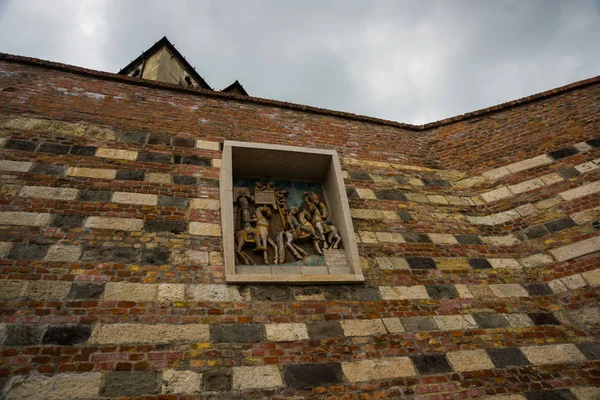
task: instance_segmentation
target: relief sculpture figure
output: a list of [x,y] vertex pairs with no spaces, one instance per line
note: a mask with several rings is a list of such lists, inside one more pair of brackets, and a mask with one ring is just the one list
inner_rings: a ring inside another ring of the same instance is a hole
[[[263,251],[264,264],[269,264],[268,257],[267,244],[269,244],[274,248],[275,254],[274,260],[276,264],[279,259],[278,254],[278,250],[274,241],[269,238],[269,223],[268,219],[272,214],[270,209],[267,205],[256,209],[256,216],[253,216],[250,210],[250,200],[247,195],[243,195],[238,198],[238,211],[241,228],[235,233],[236,251],[236,255],[244,264],[254,264],[253,260],[242,250],[247,244],[255,244],[255,251]],[[251,225],[254,223],[255,227]]]
[[311,221],[317,230],[319,236],[323,243],[323,248],[327,249],[330,244],[333,249],[337,249],[341,240],[337,229],[328,218],[329,214],[326,205],[322,202],[317,194],[313,192],[308,197],[308,192],[304,192],[304,201],[312,217]]

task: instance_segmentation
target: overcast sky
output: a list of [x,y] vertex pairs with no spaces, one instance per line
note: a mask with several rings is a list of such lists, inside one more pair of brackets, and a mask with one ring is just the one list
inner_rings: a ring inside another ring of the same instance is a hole
[[507,0],[381,1],[365,0],[313,1],[249,0],[229,1],[69,0],[0,0],[0,51],[116,73],[165,34],[211,86],[219,91],[237,79],[251,95],[378,117],[402,122],[421,124],[472,111],[595,76],[600,74],[600,0]]

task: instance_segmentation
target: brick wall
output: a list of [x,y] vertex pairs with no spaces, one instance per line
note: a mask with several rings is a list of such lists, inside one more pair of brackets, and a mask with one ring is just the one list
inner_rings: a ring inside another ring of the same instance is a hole
[[[419,127],[276,102],[169,86],[6,55],[0,62],[0,258],[0,393],[7,398],[101,398],[143,396],[147,398],[365,398],[452,399],[476,398],[513,399],[594,399],[598,394],[600,360],[598,290],[600,283],[600,172],[599,85],[595,80],[483,113]],[[340,153],[366,284],[357,285],[300,286],[224,285],[218,193],[221,142],[228,139],[335,149]]]

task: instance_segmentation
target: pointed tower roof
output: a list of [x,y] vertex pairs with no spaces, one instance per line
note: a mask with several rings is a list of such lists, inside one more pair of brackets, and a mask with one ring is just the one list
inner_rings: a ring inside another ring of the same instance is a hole
[[183,86],[192,86],[212,90],[212,89],[207,83],[187,61],[169,40],[165,36],[157,42],[124,68],[118,72],[118,74],[139,77],[145,79],[155,80],[170,83],[180,84]]
[[249,96],[245,89],[243,87],[239,82],[237,79],[236,81],[221,91],[223,92],[230,93],[241,94],[239,95]]

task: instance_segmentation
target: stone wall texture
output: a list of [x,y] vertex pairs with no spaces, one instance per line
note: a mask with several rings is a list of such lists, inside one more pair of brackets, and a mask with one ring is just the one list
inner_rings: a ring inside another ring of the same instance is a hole
[[[132,398],[146,399],[235,398],[413,399],[592,400],[600,397],[600,78],[595,78],[492,108],[419,127],[280,102],[178,87],[15,56],[0,56],[0,399]],[[340,156],[365,279],[365,284],[312,286],[228,285],[224,282],[219,199],[220,148],[224,139],[334,149]]]

